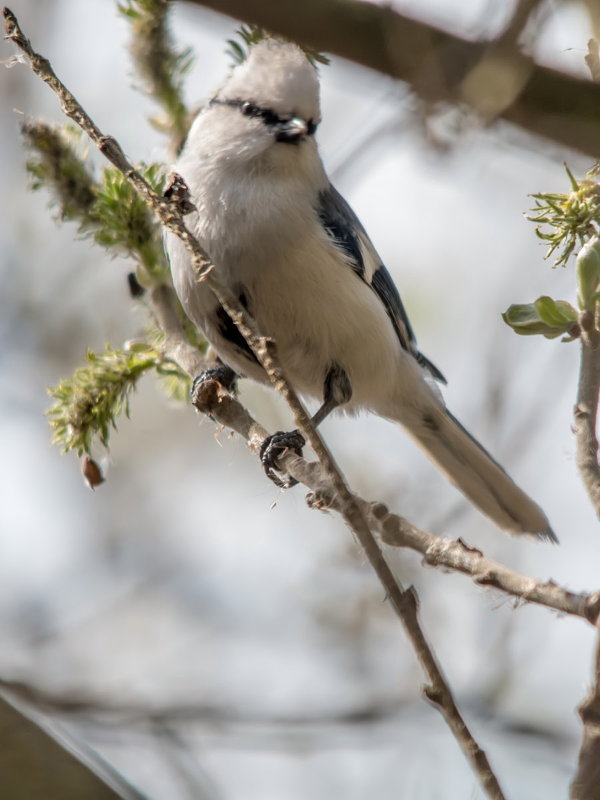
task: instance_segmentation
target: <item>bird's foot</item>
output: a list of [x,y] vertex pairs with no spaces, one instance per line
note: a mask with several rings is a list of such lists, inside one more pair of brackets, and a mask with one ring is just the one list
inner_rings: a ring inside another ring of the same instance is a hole
[[277,486],[281,488],[291,488],[299,482],[290,476],[285,480],[280,479],[276,473],[280,471],[278,464],[278,460],[286,451],[291,450],[301,457],[302,449],[306,443],[305,439],[299,431],[295,430],[290,432],[279,431],[266,438],[261,446],[260,455],[262,465],[268,478]]
[[212,406],[218,395],[218,384],[227,391],[232,391],[235,387],[237,376],[235,372],[226,365],[221,364],[214,367],[204,370],[194,378],[190,394],[192,404],[195,408],[204,413],[209,413]]

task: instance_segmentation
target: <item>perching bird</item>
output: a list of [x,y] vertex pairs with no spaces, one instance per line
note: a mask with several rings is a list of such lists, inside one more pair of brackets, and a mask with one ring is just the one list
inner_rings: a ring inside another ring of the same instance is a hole
[[[318,153],[314,134],[320,121],[319,85],[316,70],[301,48],[288,42],[269,37],[252,46],[245,61],[238,66],[193,123],[175,170],[186,182],[196,209],[185,221],[217,267],[219,275],[255,319],[262,333],[274,338],[282,368],[296,391],[324,402],[315,419],[317,423],[336,407],[352,412],[365,409],[401,424],[452,482],[499,527],[511,533],[528,533],[556,541],[545,514],[516,484],[446,408],[434,380],[445,382],[441,373],[419,350],[397,289],[357,217],[329,181]],[[205,283],[199,283],[183,244],[172,235],[166,237],[175,288],[188,316],[209,340],[223,364],[238,375],[264,382],[268,378],[246,342]]]

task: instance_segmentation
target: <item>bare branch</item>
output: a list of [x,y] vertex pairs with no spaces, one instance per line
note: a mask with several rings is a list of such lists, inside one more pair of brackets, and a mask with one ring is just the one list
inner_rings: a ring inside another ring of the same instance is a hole
[[589,695],[579,707],[579,713],[583,723],[584,731],[582,746],[580,751],[577,774],[571,786],[570,800],[597,800],[600,783],[600,627],[599,625],[597,647],[594,667],[595,679]]
[[487,558],[477,549],[465,543],[462,539],[454,540],[444,539],[417,528],[402,517],[388,513],[386,507],[374,505],[373,512],[379,520],[382,541],[389,545],[411,548],[423,554],[425,563],[432,566],[450,568],[468,575],[479,585],[492,587],[512,595],[521,601],[540,604],[566,614],[578,616],[596,625],[600,612],[600,592],[579,594],[568,591],[551,580],[543,582],[521,574]]
[[1,761],[2,783],[2,797],[6,800],[25,798],[29,800],[46,800],[51,797],[66,800],[145,800],[143,796],[137,791],[105,761],[83,743],[70,736],[65,730],[57,731],[55,726],[45,725],[28,703],[3,682],[0,686],[0,734],[3,743]]
[[583,740],[579,754],[579,762],[576,775],[571,786],[570,800],[596,800],[600,783],[600,626],[599,626],[594,669],[594,683],[588,696],[579,707],[579,715],[583,723]]
[[[504,796],[485,754],[478,745],[466,725],[457,707],[448,684],[419,624],[416,594],[412,588],[405,590],[391,571],[360,507],[347,485],[333,458],[296,394],[285,378],[274,356],[274,343],[260,334],[254,322],[231,292],[217,279],[213,266],[195,238],[186,227],[177,204],[157,195],[143,177],[127,160],[118,142],[113,138],[102,133],[69,91],[56,76],[48,60],[34,51],[11,11],[4,8],[6,36],[20,47],[28,56],[32,70],[48,84],[57,95],[65,113],[83,129],[111,163],[118,168],[154,209],[163,224],[182,240],[189,252],[199,280],[204,280],[254,351],[275,387],[282,393],[291,409],[298,426],[316,453],[327,477],[334,489],[340,512],[359,540],[410,640],[430,683],[425,689],[426,696],[439,708],[490,799],[503,800]],[[155,292],[154,303],[160,298]],[[171,315],[168,323],[175,324]],[[166,304],[162,311],[169,313]]]
[[190,344],[185,334],[183,326],[178,317],[176,299],[173,290],[169,287],[162,285],[152,289],[150,293],[150,304],[157,323],[165,337],[162,348],[166,356],[175,362],[193,378],[207,367],[207,361],[202,355],[197,348]]
[[580,315],[579,324],[581,331],[581,357],[577,399],[574,411],[574,426],[576,438],[576,451],[577,463],[581,477],[597,515],[600,516],[600,467],[598,461],[598,442],[596,433],[600,384],[600,333],[595,327],[594,315],[587,310]]

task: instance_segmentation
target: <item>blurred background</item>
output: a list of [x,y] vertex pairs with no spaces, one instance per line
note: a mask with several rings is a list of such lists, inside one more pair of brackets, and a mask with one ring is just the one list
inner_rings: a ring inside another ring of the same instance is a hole
[[[143,310],[132,310],[125,281],[130,265],[75,237],[75,225],[56,225],[46,192],[30,193],[19,132],[22,115],[63,122],[55,97],[23,64],[5,64],[0,71],[2,190],[0,194],[0,471],[0,677],[36,702],[56,730],[101,757],[150,800],[324,800],[328,798],[480,798],[481,790],[438,713],[421,700],[422,673],[373,573],[339,518],[307,509],[302,486],[282,493],[269,483],[243,443],[192,411],[167,401],[153,379],[144,380],[112,440],[107,481],[93,493],[84,486],[77,459],[50,446],[46,387],[71,374],[87,351],[133,338],[144,326]],[[321,72],[324,121],[317,137],[331,179],[354,207],[398,284],[422,350],[447,375],[446,403],[546,511],[562,544],[556,548],[501,535],[444,480],[400,429],[374,417],[329,419],[322,428],[352,487],[436,534],[461,538],[521,572],[582,591],[598,588],[600,545],[597,522],[576,473],[571,422],[578,370],[578,345],[514,335],[499,316],[510,303],[529,302],[543,294],[573,301],[573,268],[553,270],[523,213],[532,207],[531,192],[569,190],[563,162],[579,177],[592,165],[591,158],[541,141],[501,123],[485,129],[449,110],[427,117],[406,86],[335,57]],[[522,607],[461,577],[423,567],[414,553],[388,552],[395,571],[421,596],[423,625],[476,735],[512,800],[565,798],[582,732],[576,711],[591,682],[594,635],[585,624],[538,607]],[[13,0],[12,8],[33,42],[103,130],[116,136],[132,160],[166,161],[164,138],[146,123],[157,109],[137,86],[127,49],[129,26],[107,0]],[[197,55],[185,87],[189,105],[203,103],[230,68],[225,46],[239,23],[199,7],[177,1],[172,12],[172,33]],[[534,32],[536,59],[585,76],[584,55],[594,29],[585,3],[551,1]],[[393,2],[397,9],[469,38],[493,37],[511,13],[488,0]],[[242,384],[242,401],[269,430],[290,427],[290,416],[272,391]],[[16,48],[4,42],[1,57],[9,60]]]

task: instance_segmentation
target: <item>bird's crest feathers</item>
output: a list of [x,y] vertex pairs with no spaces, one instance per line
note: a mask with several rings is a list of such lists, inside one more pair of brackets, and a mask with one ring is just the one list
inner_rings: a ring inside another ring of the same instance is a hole
[[250,46],[247,57],[234,68],[229,78],[216,95],[220,100],[237,100],[250,101],[258,106],[271,109],[280,116],[297,115],[305,119],[312,119],[317,124],[320,120],[319,85],[316,70],[305,52],[298,46],[293,43],[274,38],[266,38]]

